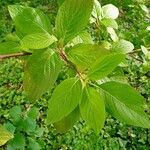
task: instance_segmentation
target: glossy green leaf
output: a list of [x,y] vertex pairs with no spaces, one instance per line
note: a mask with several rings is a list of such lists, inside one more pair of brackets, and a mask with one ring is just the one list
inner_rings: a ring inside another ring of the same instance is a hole
[[144,111],[144,108],[145,106],[143,97],[135,90],[131,87],[129,85],[117,82],[108,82],[101,85],[100,86],[100,91],[103,95],[105,100],[106,109],[112,116],[116,118],[122,122],[126,123],[130,125],[133,125],[146,128],[150,128],[150,121],[148,117]]
[[61,69],[61,63],[59,58],[53,51],[48,49],[49,50],[38,50],[33,53],[28,60],[25,66],[24,81],[24,87],[25,91],[30,99],[34,101],[35,100],[39,99],[47,90],[51,90],[52,87],[56,80]]
[[9,132],[1,125],[0,126],[0,146],[4,145],[6,142],[13,138],[13,135]]
[[91,87],[85,87],[82,98],[80,106],[80,110],[82,118],[83,118],[90,127],[94,129],[94,131],[98,134],[103,127],[104,126],[105,118],[105,107],[104,102],[101,96],[96,90],[97,89],[95,89]]
[[71,49],[68,54],[69,59],[75,64],[76,64],[77,67],[81,69],[85,69],[91,66],[91,64],[105,55],[111,52],[109,52],[109,51],[99,45],[87,44],[79,44],[77,45],[72,48]]
[[93,80],[98,80],[103,78],[110,74],[124,59],[125,58],[124,54],[121,54],[114,53],[110,54],[101,58],[100,58],[93,64],[89,70],[88,75],[89,78]]
[[47,124],[49,124],[57,122],[66,117],[76,108],[79,103],[79,102],[81,98],[82,90],[82,86],[80,81],[76,78],[70,78],[72,79],[67,79],[65,80],[57,86],[52,95],[51,99],[49,100],[48,111]]
[[33,49],[41,49],[45,48],[49,46],[55,42],[57,41],[56,37],[47,33],[33,33],[35,34],[30,34],[26,36],[22,39],[22,46],[26,48]]
[[65,44],[67,43],[78,35],[87,25],[89,21],[90,16],[93,6],[93,0],[70,0],[65,0],[63,4],[61,6],[58,12],[56,19],[56,23],[55,30],[57,37],[60,41],[61,38]]
[[101,20],[101,23],[107,27],[111,27],[115,29],[118,29],[118,26],[117,22],[113,19],[109,18],[105,18]]
[[16,42],[8,41],[9,42],[4,42],[0,43],[0,55],[4,55],[9,54],[17,53],[21,51],[20,46],[20,44]]
[[125,40],[121,40],[113,44],[113,46],[112,50],[116,52],[120,52],[125,53],[125,54],[130,52],[133,51],[134,47],[134,45],[130,42]]
[[72,128],[74,125],[79,119],[80,114],[79,111],[80,113],[79,108],[78,106],[77,108],[74,108],[76,109],[72,111],[69,115],[58,122],[55,123],[54,126],[56,129],[58,133],[63,133]]
[[9,7],[8,5],[9,12],[15,24],[16,28],[20,35],[24,36],[28,34],[43,32],[51,32],[51,25],[48,17],[42,12],[41,11],[30,7],[18,5],[10,5]]

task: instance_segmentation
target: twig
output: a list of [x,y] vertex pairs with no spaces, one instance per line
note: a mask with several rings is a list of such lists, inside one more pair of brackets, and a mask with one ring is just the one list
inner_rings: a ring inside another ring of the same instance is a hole
[[75,70],[79,77],[83,80],[84,80],[81,73],[80,72],[77,68],[75,64],[70,61],[67,57],[63,49],[59,49],[59,53],[61,58],[73,69]]
[[4,55],[0,55],[0,60],[10,58],[23,56],[30,55],[33,53],[25,52],[20,52],[22,53],[9,54]]
[[143,60],[140,59],[135,57],[135,56],[130,54],[129,56],[133,59],[142,63],[143,63]]
[[[140,49],[136,49],[128,53],[131,54],[137,53],[141,51],[141,47]],[[145,49],[150,50],[150,47],[147,47],[149,48],[147,48]]]

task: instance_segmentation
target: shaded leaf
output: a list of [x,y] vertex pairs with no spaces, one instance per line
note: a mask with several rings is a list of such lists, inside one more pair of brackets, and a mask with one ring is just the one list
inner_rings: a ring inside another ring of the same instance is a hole
[[39,117],[39,112],[38,108],[34,107],[32,107],[29,111],[27,115],[28,115],[28,117],[33,119],[37,119],[38,115]]
[[26,66],[25,65],[24,82],[24,87],[25,91],[30,99],[33,101],[39,99],[46,91],[51,90],[52,87],[56,80],[61,69],[61,63],[59,57],[53,51],[48,49],[49,50],[38,50],[32,54],[28,60]]
[[17,53],[21,51],[20,46],[20,44],[16,42],[8,41],[6,42],[4,42],[0,43],[0,55],[10,54]]
[[36,127],[36,120],[32,118],[27,117],[24,121],[24,131],[28,133],[33,132],[35,131]]
[[66,0],[57,0],[57,1],[60,7],[62,4],[62,3]]
[[150,45],[150,33],[148,34],[143,38],[144,43],[148,48]]
[[25,138],[23,134],[19,133],[17,133],[12,141],[11,140],[8,146],[9,147],[11,147],[13,149],[24,149],[25,145]]
[[63,133],[72,128],[74,125],[79,119],[80,114],[79,111],[80,113],[79,108],[78,106],[77,108],[74,109],[76,110],[74,110],[66,117],[59,121],[54,124],[55,129],[56,127],[57,132],[62,133]]
[[35,139],[29,138],[28,138],[29,141],[28,150],[37,150],[41,149],[39,144]]
[[9,112],[10,116],[12,117],[14,121],[18,121],[21,117],[21,115],[22,111],[21,106],[15,106],[11,108]]

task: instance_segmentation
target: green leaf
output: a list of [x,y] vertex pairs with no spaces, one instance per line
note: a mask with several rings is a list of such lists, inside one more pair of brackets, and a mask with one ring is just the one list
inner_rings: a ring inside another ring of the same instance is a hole
[[24,120],[24,127],[23,128],[25,132],[30,133],[35,131],[36,127],[36,120],[28,117]]
[[9,7],[8,5],[9,12],[14,22],[17,29],[17,31],[19,31],[22,36],[24,36],[28,34],[43,32],[51,32],[51,25],[48,17],[42,12],[41,11],[30,7],[18,5],[10,5]]
[[150,61],[145,61],[144,63],[143,61],[142,68],[143,73],[148,73],[146,72],[150,71]]
[[149,57],[148,57],[150,54],[150,52],[148,50],[145,46],[141,45],[141,50],[147,59],[149,59]]
[[100,42],[100,44],[103,48],[107,50],[111,50],[112,46],[112,44],[107,41],[104,40]]
[[[94,7],[92,12],[92,16],[96,19],[101,20],[103,17],[103,13],[101,5],[98,0],[94,0]],[[96,21],[96,20],[95,19],[95,21]]]
[[13,138],[13,135],[9,132],[1,125],[0,126],[0,146],[4,145],[6,142]]
[[8,122],[3,125],[7,130],[13,134],[14,134],[14,133],[16,129],[16,128],[12,123]]
[[110,52],[101,46],[99,45],[94,44],[96,45],[90,44],[79,44],[77,45],[72,48],[71,49],[68,54],[69,59],[80,69],[85,69],[91,66],[91,64],[97,60],[98,59],[109,53]]
[[118,29],[118,25],[116,21],[113,19],[109,18],[105,18],[101,20],[101,23],[105,25],[107,27],[111,27],[115,29]]
[[89,126],[94,129],[94,131],[98,134],[103,127],[104,126],[105,118],[105,107],[104,102],[102,98],[98,92],[94,88],[90,87],[85,87],[82,98],[80,106],[80,110],[82,118],[86,121]]
[[0,43],[0,55],[4,55],[9,54],[17,53],[21,51],[20,46],[20,44],[16,42],[9,41],[7,42]]
[[133,51],[134,47],[134,45],[130,42],[125,40],[121,40],[113,44],[113,46],[112,50],[116,52],[121,52],[125,54],[130,52]]
[[12,118],[16,121],[18,121],[20,119],[22,111],[20,106],[15,106],[11,108],[9,113]]
[[27,115],[28,115],[28,117],[33,119],[37,119],[38,115],[39,117],[39,112],[38,108],[34,107],[32,107],[29,111]]
[[39,144],[36,139],[33,139],[29,137],[28,140],[29,142],[28,146],[28,150],[40,150],[41,149],[39,145]]
[[23,134],[19,133],[17,133],[14,138],[9,144],[9,146],[16,150],[17,149],[23,150],[25,147],[25,138]]
[[80,113],[79,108],[78,106],[77,108],[74,109],[76,110],[74,110],[67,116],[61,120],[55,123],[54,126],[56,129],[58,133],[63,133],[72,128],[74,125],[79,119],[80,114],[79,111]]
[[88,31],[84,31],[79,34],[79,35],[83,42],[83,43],[88,44],[93,44],[94,43],[92,38],[90,34],[91,33],[86,32]]
[[61,84],[57,86],[52,95],[51,99],[49,100],[48,111],[47,123],[49,124],[57,122],[66,117],[76,108],[79,103],[79,102],[81,98],[82,90],[82,86],[80,81],[76,78],[70,78],[72,79],[67,79],[61,83]]
[[112,27],[107,27],[107,31],[110,35],[111,39],[115,42],[117,42],[119,39],[115,31]]
[[87,25],[88,24],[91,13],[93,6],[93,0],[70,0],[65,0],[63,4],[61,6],[58,12],[56,19],[56,23],[55,30],[57,37],[59,40],[62,39],[65,45],[67,43],[78,35]]
[[[148,7],[146,5],[142,4],[139,5],[143,11],[147,14],[149,14],[149,12],[150,12]],[[144,1],[144,3],[145,3],[145,2]]]
[[124,54],[121,54],[114,53],[110,54],[106,56],[100,58],[93,64],[89,70],[88,75],[89,78],[93,80],[98,80],[103,78],[110,74],[124,59],[125,58]]
[[33,33],[35,34],[30,34],[26,36],[22,39],[22,46],[26,48],[33,49],[41,49],[45,48],[49,46],[55,42],[57,41],[56,37],[47,33]]
[[149,41],[150,37],[150,33],[143,38],[143,39],[145,46],[149,47],[150,45],[150,39]]
[[145,106],[143,97],[135,90],[131,87],[129,85],[117,82],[108,82],[101,85],[100,86],[100,92],[103,94],[107,112],[109,112],[112,116],[116,118],[122,122],[126,123],[130,125],[133,125],[146,128],[150,128],[150,121],[147,115],[145,114],[144,109]]
[[30,99],[33,101],[39,99],[44,93],[52,88],[56,80],[61,69],[61,63],[59,58],[53,51],[48,49],[49,50],[38,50],[33,53],[28,60],[25,66],[24,81],[24,87],[25,91]]
[[93,44],[94,43],[92,38],[90,34],[86,31],[81,32],[77,37],[76,37],[72,40],[65,46],[70,47],[71,47],[78,44],[82,43],[87,44]]
[[5,36],[5,41],[8,42],[20,42],[20,40],[18,36],[13,32],[14,33],[10,33]]
[[108,82],[109,81],[113,81],[120,82],[128,84],[128,82],[127,78],[124,73],[123,69],[119,66],[115,68],[112,73],[108,76],[107,81]]
[[57,0],[57,1],[60,7],[62,4],[62,3],[66,0]]
[[37,127],[35,133],[36,137],[42,137],[43,133],[44,133],[45,129],[44,127]]

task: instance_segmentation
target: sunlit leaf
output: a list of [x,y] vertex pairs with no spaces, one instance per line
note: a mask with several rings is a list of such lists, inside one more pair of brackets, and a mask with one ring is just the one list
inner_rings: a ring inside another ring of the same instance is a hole
[[0,126],[0,146],[4,145],[6,142],[13,138],[13,135],[9,132],[1,125]]
[[49,124],[57,122],[66,117],[76,108],[79,103],[79,102],[81,98],[82,90],[82,86],[80,81],[76,78],[70,78],[72,79],[67,79],[65,80],[57,86],[52,95],[51,99],[49,100],[48,111],[47,124]]

